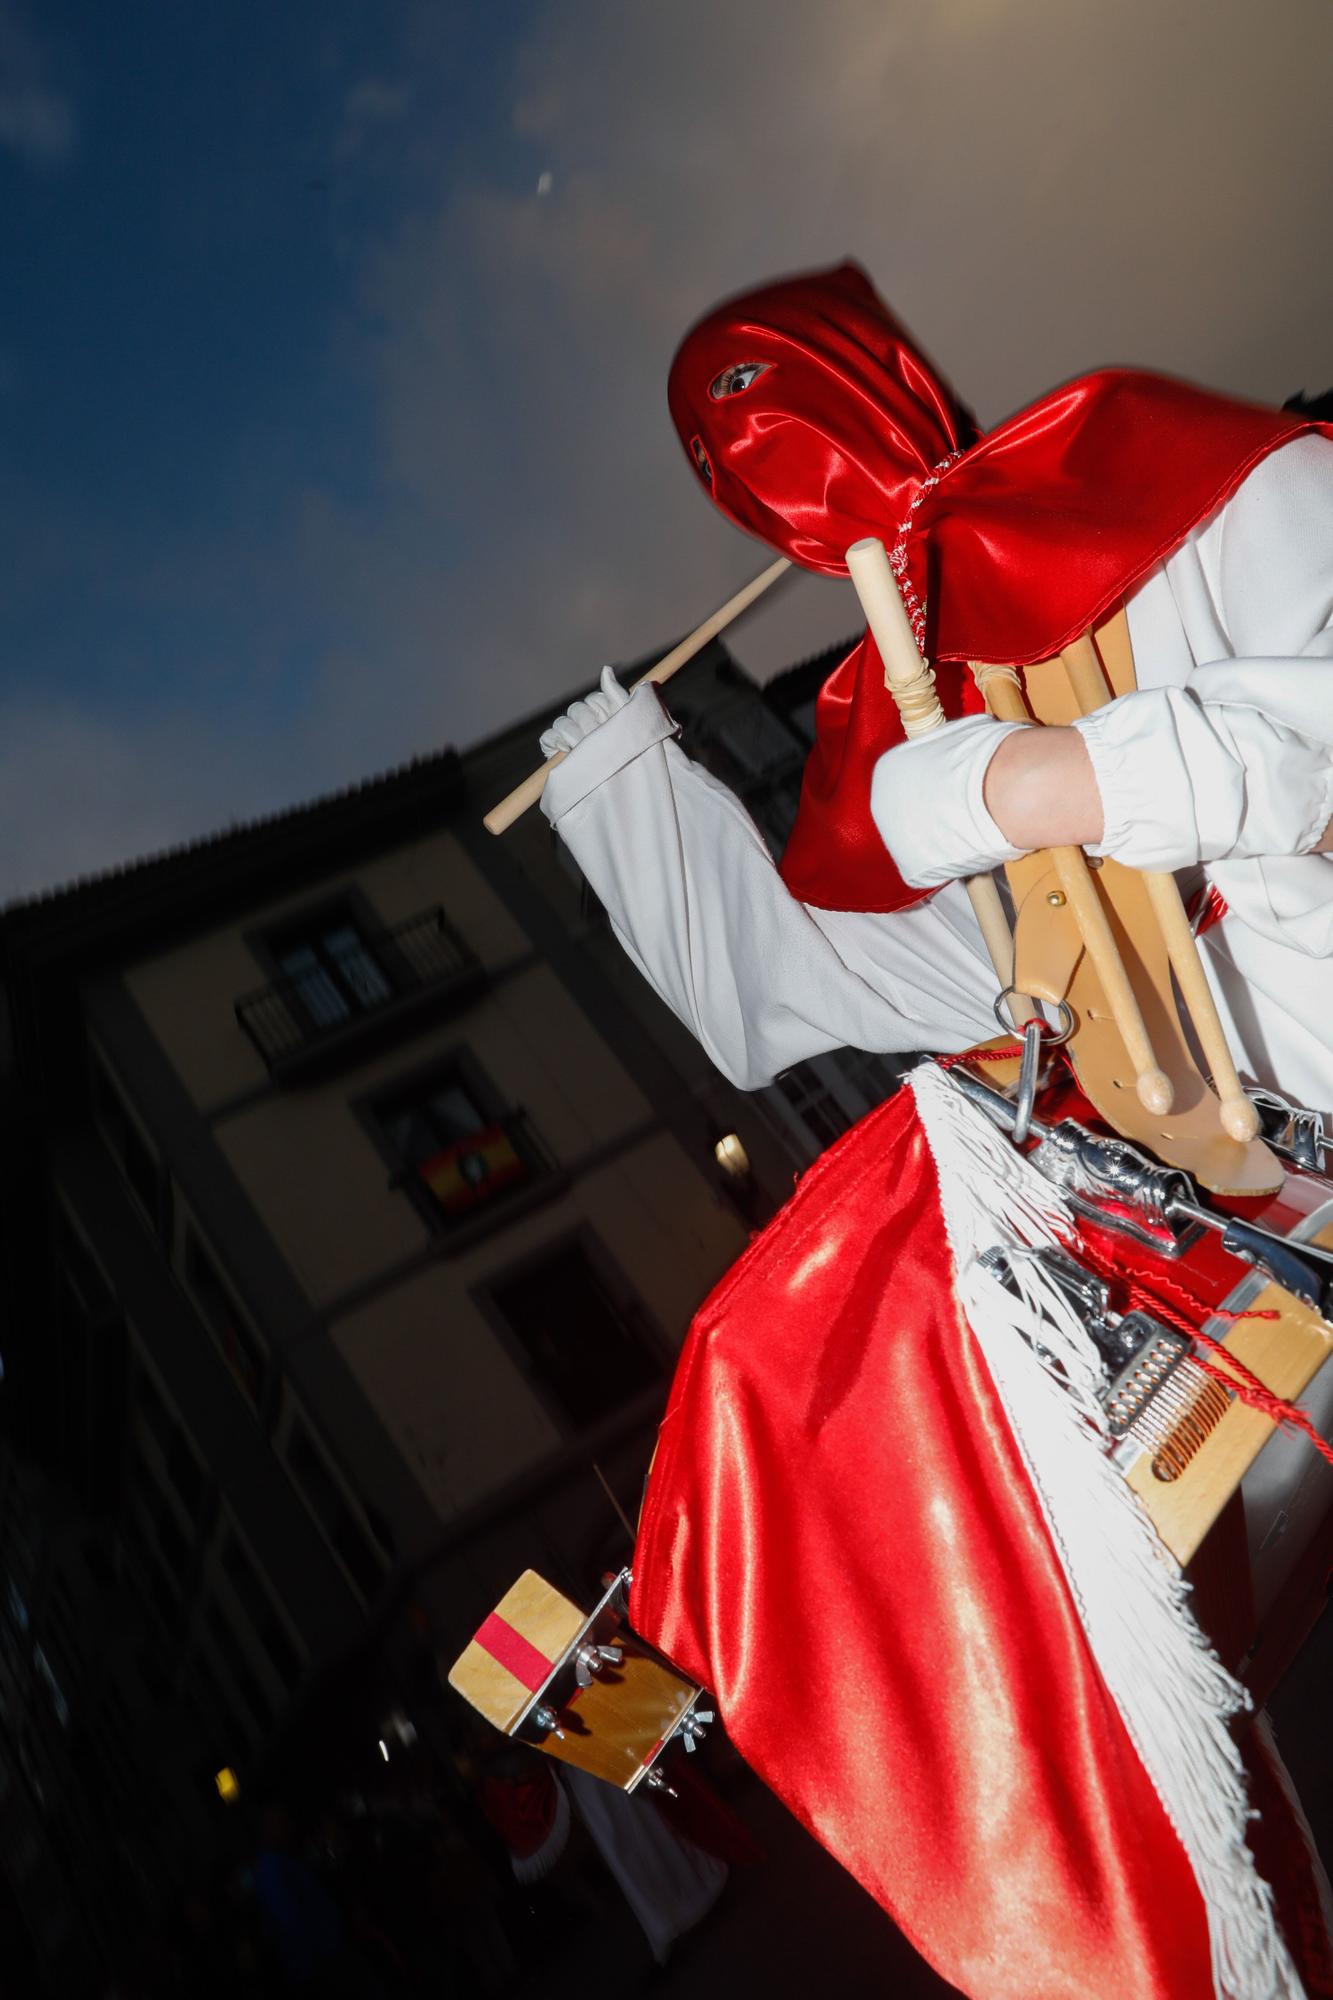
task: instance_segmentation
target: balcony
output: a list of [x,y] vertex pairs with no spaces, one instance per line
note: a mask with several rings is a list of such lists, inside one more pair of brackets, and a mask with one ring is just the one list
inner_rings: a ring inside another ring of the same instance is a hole
[[528,1212],[561,1196],[570,1184],[570,1174],[560,1167],[539,1137],[526,1112],[515,1107],[487,1125],[412,1162],[403,1162],[389,1175],[389,1188],[406,1194],[430,1228],[438,1252],[452,1256]]
[[366,1054],[449,1006],[467,1002],[485,983],[484,969],[438,907],[390,928],[360,930],[356,957],[276,980],[236,1001],[236,1018],[275,1079],[286,1082],[305,1078]]

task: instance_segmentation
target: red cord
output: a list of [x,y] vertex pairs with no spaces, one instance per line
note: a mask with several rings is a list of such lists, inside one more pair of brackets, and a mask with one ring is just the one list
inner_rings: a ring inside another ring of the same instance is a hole
[[1009,1049],[973,1049],[949,1055],[940,1055],[935,1058],[939,1066],[947,1070],[963,1062],[986,1062],[1019,1060],[1024,1052],[1020,1043]]
[[[1329,1464],[1333,1466],[1333,1446],[1320,1435],[1306,1411],[1267,1388],[1242,1361],[1213,1336],[1203,1331],[1200,1322],[1207,1316],[1235,1321],[1250,1318],[1278,1319],[1282,1315],[1274,1308],[1236,1312],[1209,1308],[1185,1287],[1161,1273],[1155,1274],[1156,1291],[1136,1277],[1120,1273],[1109,1258],[1084,1243],[1082,1253],[1103,1278],[1122,1277],[1127,1287],[1130,1305],[1173,1326],[1225,1361],[1225,1367],[1198,1354],[1192,1357],[1195,1366],[1236,1393],[1240,1400],[1260,1411],[1276,1425],[1286,1425],[1303,1433]],[[1187,1313],[1158,1295],[1170,1291],[1188,1308]]]
[[[1024,1043],[1019,1041],[1011,1047],[994,1049],[976,1048],[950,1055],[939,1055],[935,1059],[942,1068],[949,1069],[962,1062],[984,1062],[1020,1060],[1024,1052]],[[1043,1038],[1056,1032],[1049,1023],[1037,1015],[1024,1020],[1018,1032],[1024,1035],[1028,1027],[1035,1025]]]
[[[1264,1413],[1275,1425],[1285,1424],[1305,1434],[1325,1460],[1333,1466],[1333,1445],[1322,1438],[1306,1412],[1266,1387],[1228,1348],[1203,1331],[1200,1322],[1207,1317],[1229,1320],[1281,1318],[1277,1309],[1251,1309],[1239,1312],[1209,1307],[1185,1287],[1161,1273],[1156,1274],[1157,1293],[1174,1293],[1186,1311],[1172,1305],[1137,1278],[1126,1278],[1130,1305],[1170,1324],[1206,1348],[1225,1358],[1226,1368],[1199,1355],[1191,1357],[1197,1367],[1235,1392],[1240,1400]],[[942,1068],[949,1069],[963,1061],[981,1062],[1020,1059],[1024,1050],[1021,1042],[1008,1049],[978,1049],[936,1057]],[[1087,1262],[1105,1279],[1124,1277],[1112,1260],[1083,1243],[1082,1250]],[[1044,1033],[1053,1032],[1047,1022],[1032,1016]]]

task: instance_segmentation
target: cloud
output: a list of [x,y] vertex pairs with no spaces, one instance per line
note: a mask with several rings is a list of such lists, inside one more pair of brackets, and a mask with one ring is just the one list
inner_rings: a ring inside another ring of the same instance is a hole
[[340,161],[349,160],[361,152],[373,135],[387,127],[397,126],[406,118],[411,104],[411,93],[407,86],[388,82],[379,78],[366,78],[349,89],[344,100],[342,122],[334,147],[334,157]]
[[[179,613],[197,587],[201,630],[230,571],[248,579],[233,600],[257,599],[246,668],[280,674],[300,655],[301,691],[276,723],[207,700],[126,730],[100,719],[32,710],[3,717],[10,828],[30,882],[227,816],[302,798],[446,741],[465,743],[530,711],[542,721],[608,659],[631,660],[672,642],[768,560],[707,504],[670,428],[663,393],[670,355],[689,322],[728,292],[771,275],[855,255],[987,422],[1104,361],[1141,363],[1267,400],[1330,380],[1333,275],[1318,232],[1333,186],[1323,98],[1333,27],[1326,0],[1256,11],[1249,0],[1122,0],[1114,9],[1074,0],[940,0],[928,9],[876,0],[775,0],[727,8],[696,0],[656,9],[606,0],[534,8],[499,97],[442,134],[435,106],[457,100],[459,47],[442,11],[420,0],[412,34],[412,88],[364,77],[343,100],[345,146],[393,130],[412,154],[412,199],[353,247],[356,302],[329,337],[352,428],[373,438],[373,480],[331,488],[298,473],[264,522],[264,572],[246,546],[171,553]],[[784,584],[734,633],[737,655],[763,675],[854,629],[859,619],[849,585],[804,577]],[[50,798],[72,788],[79,819],[52,829]],[[67,755],[75,786],[55,784]]]
[[16,155],[25,165],[38,170],[54,170],[67,164],[76,149],[78,133],[77,118],[71,101],[47,83],[45,56],[23,23],[16,7],[0,0],[0,46],[3,50],[3,68],[0,72],[0,147]]
[[197,757],[197,725],[191,716],[124,719],[79,704],[28,699],[6,702],[0,709],[0,853],[5,859],[0,895],[5,901],[106,869],[224,824],[241,810],[235,799],[236,770],[216,771]]
[[[500,173],[490,153],[383,238],[363,268],[363,308],[378,330],[365,353],[390,507],[377,520],[309,522],[308,560],[347,592],[344,643],[326,657],[320,700],[330,730],[465,740],[592,679],[604,658],[633,658],[689,628],[766,559],[707,507],[669,429],[663,398],[668,359],[685,326],[723,294],[772,274],[856,254],[988,422],[1078,371],[1112,360],[1152,365],[1270,400],[1329,371],[1333,276],[1297,219],[1325,209],[1330,180],[1316,49],[1330,40],[1324,0],[1302,0],[1276,29],[1241,0],[1187,0],[1164,15],[1154,0],[1104,10],[1055,0],[944,0],[931,10],[887,7],[882,0],[780,1],[732,10],[695,0],[656,10],[591,0],[578,10],[548,5],[516,58],[510,117],[515,141],[554,182],[539,201],[533,172]],[[847,586],[804,579],[776,594],[735,636],[739,656],[764,674],[851,629],[858,617]]]

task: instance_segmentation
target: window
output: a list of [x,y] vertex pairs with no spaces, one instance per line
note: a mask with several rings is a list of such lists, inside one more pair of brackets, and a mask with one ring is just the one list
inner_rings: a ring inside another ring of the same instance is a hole
[[868,1110],[880,1104],[897,1090],[901,1083],[903,1073],[914,1059],[843,1048],[833,1052],[834,1062],[852,1089],[863,1101],[864,1109]]
[[124,1568],[126,1579],[143,1607],[169,1631],[174,1629],[183,1605],[181,1588],[170,1573],[158,1548],[155,1523],[147,1512],[148,1502],[142,1511],[137,1505],[128,1505],[121,1525],[121,1543],[125,1559]]
[[171,1413],[148,1372],[140,1367],[136,1384],[136,1402],[145,1425],[153,1437],[162,1455],[170,1481],[181,1504],[192,1520],[199,1520],[204,1495],[205,1481],[203,1467],[190,1445],[183,1429]]
[[214,1336],[235,1379],[252,1406],[258,1408],[262,1394],[264,1371],[264,1350],[256,1335],[252,1332],[219,1271],[193,1228],[188,1226],[185,1233],[185,1274],[187,1283],[206,1322]]
[[[254,1730],[241,1720],[213,1669],[209,1649],[197,1645],[186,1664],[182,1687],[214,1753],[209,1759],[210,1773],[225,1763],[235,1763],[251,1749]],[[218,1619],[238,1657],[241,1652],[216,1606],[212,1604],[209,1615]],[[241,1658],[241,1663],[266,1713],[272,1712]]]
[[207,1607],[206,1624],[216,1648],[217,1655],[224,1663],[229,1676],[263,1733],[269,1732],[273,1726],[274,1714],[272,1706],[247,1660],[243,1649],[232,1630],[219,1604],[211,1600]]
[[187,1578],[191,1567],[192,1549],[191,1539],[181,1527],[177,1515],[147,1460],[136,1451],[130,1465],[131,1492],[140,1524],[147,1530],[150,1540],[165,1561],[176,1583],[181,1586]]
[[486,1293],[552,1403],[570,1426],[583,1429],[602,1419],[655,1382],[662,1371],[640,1308],[625,1286],[616,1282],[582,1240],[573,1238],[489,1285]]
[[803,775],[797,770],[786,777],[748,789],[743,795],[744,802],[775,859],[780,859],[789,838],[799,804]]
[[486,979],[483,966],[437,905],[386,928],[364,896],[354,889],[248,938],[271,983],[236,1000],[236,1018],[272,1074],[291,1080],[347,1059],[352,1053],[473,992]]
[[116,1311],[115,1299],[98,1263],[83,1238],[62,1208],[56,1212],[56,1259],[62,1287],[70,1298],[66,1310],[74,1310],[88,1326],[103,1325]]
[[270,933],[265,944],[283,978],[291,983],[290,992],[317,1030],[331,1029],[384,1005],[392,996],[395,986],[385,963],[370,941],[371,928],[346,900],[285,929]]
[[777,1079],[776,1088],[823,1148],[830,1145],[847,1130],[852,1121],[825,1077],[820,1074],[813,1061],[798,1064]]
[[228,1535],[223,1549],[222,1568],[246,1617],[281,1681],[290,1691],[300,1679],[303,1664],[300,1653],[257,1570],[234,1535]]
[[[375,1596],[385,1579],[386,1566],[305,1425],[293,1419],[285,1453],[291,1472],[314,1516],[363,1597],[369,1599]],[[385,1527],[380,1539],[388,1535]]]
[[156,1233],[165,1241],[170,1237],[170,1183],[157,1158],[100,1062],[93,1065],[95,1115],[102,1134],[126,1181]]
[[462,1054],[448,1064],[377,1099],[371,1111],[386,1151],[397,1165],[399,1183],[407,1188],[432,1227],[445,1231],[552,1170],[522,1112],[506,1105],[475,1063]]
[[740,772],[751,778],[765,775],[802,753],[802,749],[778,717],[766,706],[761,697],[729,707],[719,715],[710,715],[705,725],[709,734]]
[[778,1078],[773,1085],[756,1094],[755,1104],[783,1144],[809,1162],[898,1087],[905,1061],[900,1058],[842,1048],[797,1064]]

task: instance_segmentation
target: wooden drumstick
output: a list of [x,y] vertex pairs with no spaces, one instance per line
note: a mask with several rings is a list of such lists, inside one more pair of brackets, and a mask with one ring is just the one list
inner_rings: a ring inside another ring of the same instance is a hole
[[[1261,1122],[1255,1106],[1245,1097],[1175,878],[1170,873],[1145,871],[1145,883],[1175,977],[1220,1101],[1220,1122],[1230,1138],[1244,1144],[1258,1136]],[[1061,654],[1080,713],[1087,714],[1107,703],[1109,691],[1099,657],[1089,635],[1083,635]]]
[[[1135,1075],[1135,1088],[1140,1101],[1155,1117],[1165,1115],[1171,1108],[1174,1093],[1170,1080],[1157,1062],[1145,1023],[1081,847],[1070,845],[1049,850],[1071,913],[1091,959]],[[973,673],[992,714],[1004,721],[1027,723],[1032,722],[1015,672],[974,664]]]
[[1182,997],[1197,1034],[1206,1065],[1219,1098],[1220,1123],[1231,1139],[1246,1144],[1259,1135],[1261,1121],[1256,1107],[1245,1096],[1202,964],[1197,944],[1174,877],[1167,873],[1147,872],[1144,878]]
[[[662,684],[764,593],[791,565],[789,558],[781,557],[743,587],[633,684],[630,693],[646,682]],[[484,816],[483,824],[493,835],[503,833],[542,795],[548,775],[568,754],[560,749]]]
[[[859,541],[847,549],[845,560],[868,625],[882,659],[886,682],[899,708],[907,738],[912,739],[942,725],[946,719],[935,688],[934,676],[918,649],[883,543],[873,536]],[[1001,989],[1007,991],[1013,979],[1013,939],[996,883],[990,874],[969,878],[965,887]],[[1008,1006],[1015,1028],[1038,1009],[1027,996],[1013,994]]]

